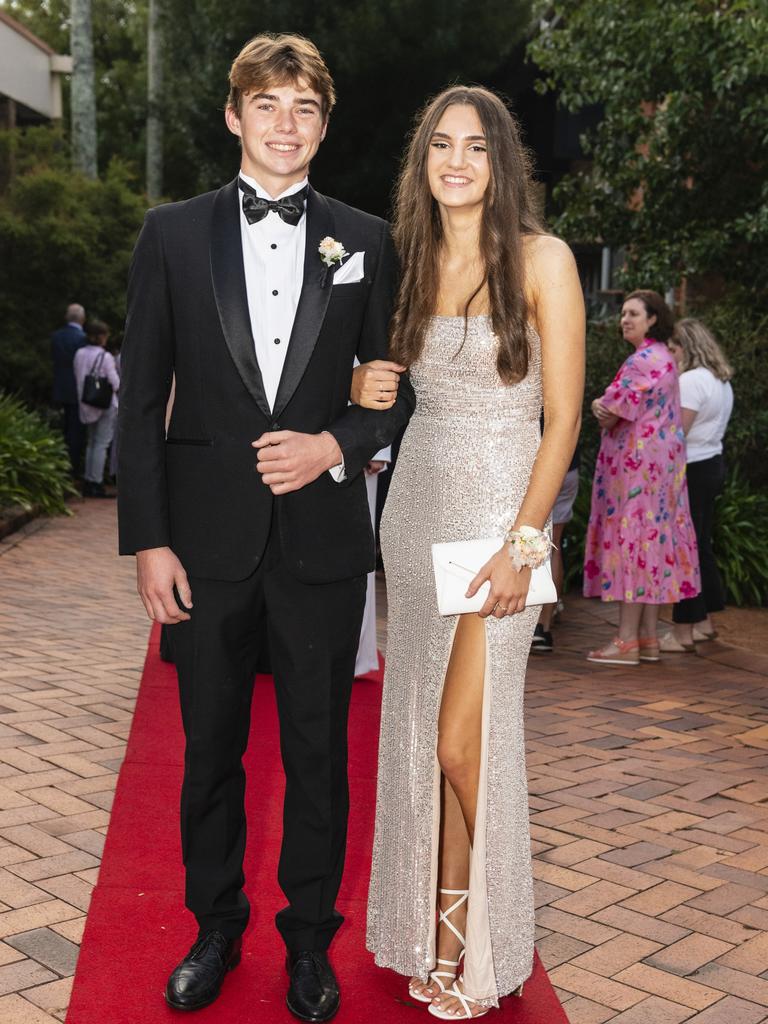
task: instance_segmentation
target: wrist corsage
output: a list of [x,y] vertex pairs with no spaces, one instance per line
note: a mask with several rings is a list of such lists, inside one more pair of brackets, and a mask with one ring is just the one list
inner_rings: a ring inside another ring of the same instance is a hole
[[551,538],[547,533],[528,526],[521,526],[518,530],[510,529],[505,536],[505,541],[508,545],[508,550],[512,564],[516,570],[520,571],[524,568],[537,568],[545,563],[549,557],[552,546]]

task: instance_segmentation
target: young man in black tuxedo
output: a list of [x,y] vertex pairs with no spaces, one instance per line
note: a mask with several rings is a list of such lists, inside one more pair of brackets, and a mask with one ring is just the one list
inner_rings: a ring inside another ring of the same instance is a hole
[[[363,362],[385,358],[397,266],[386,223],[317,193],[307,183],[309,164],[324,136],[335,97],[331,77],[314,44],[297,36],[259,36],[247,43],[232,65],[226,122],[243,147],[240,176],[216,192],[150,210],[136,247],[129,284],[127,325],[122,355],[119,453],[121,553],[137,555],[139,592],[150,618],[166,624],[178,673],[186,746],[181,819],[187,905],[199,921],[199,939],[170,977],[165,998],[174,1009],[197,1009],[216,999],[226,972],[237,964],[250,907],[243,891],[245,777],[241,759],[247,744],[253,675],[265,622],[278,702],[286,789],[279,881],[289,903],[275,918],[288,950],[288,1006],[299,1019],[323,1021],[338,1009],[338,989],[325,952],[342,919],[334,907],[343,869],[347,818],[347,714],[368,574],[375,564],[363,469],[375,452],[390,442],[414,409],[413,393],[407,379],[382,383],[382,411],[347,406],[355,354]],[[166,437],[164,412],[175,375],[175,399]]]

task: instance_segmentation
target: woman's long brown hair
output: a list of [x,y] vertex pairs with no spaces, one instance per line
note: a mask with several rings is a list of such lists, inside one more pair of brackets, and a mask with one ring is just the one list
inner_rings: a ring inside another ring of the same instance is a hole
[[396,189],[393,233],[403,273],[391,325],[391,358],[410,367],[422,352],[427,325],[436,308],[439,279],[439,258],[443,235],[440,211],[428,184],[427,162],[431,140],[445,110],[456,103],[474,106],[483,127],[489,159],[490,179],[484,199],[480,235],[480,254],[484,267],[484,280],[467,302],[464,313],[466,323],[470,303],[487,283],[493,330],[499,340],[497,368],[504,383],[519,381],[527,374],[529,352],[527,330],[528,311],[524,288],[523,235],[543,233],[534,209],[530,158],[521,140],[517,121],[498,96],[484,88],[454,86],[433,98],[419,115],[406,152]]

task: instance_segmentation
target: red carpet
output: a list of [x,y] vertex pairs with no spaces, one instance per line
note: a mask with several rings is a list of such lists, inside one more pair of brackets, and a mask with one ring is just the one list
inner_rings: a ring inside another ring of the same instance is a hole
[[[66,1022],[75,1024],[178,1024],[182,1016],[166,1007],[162,995],[167,975],[195,939],[195,922],[183,906],[183,888],[177,818],[183,747],[174,668],[159,661],[157,630],[151,638],[126,757],[120,775],[99,880],[93,895]],[[250,836],[246,864],[247,887],[253,908],[241,965],[230,975],[216,1004],[193,1015],[196,1024],[286,1024],[295,1021],[284,1006],[285,976],[282,969],[283,951],[272,917],[284,901],[275,879],[281,817],[282,785],[273,690],[269,677],[258,677],[255,688],[248,765],[248,801]],[[355,684],[350,723],[350,777],[352,808],[346,869],[338,906],[346,919],[333,944],[332,956],[342,992],[342,1007],[335,1020],[340,1024],[368,1021],[384,1024],[433,1020],[424,1006],[408,1000],[404,978],[376,967],[364,947],[365,912],[375,796],[375,776],[381,680],[379,675]],[[488,1020],[518,1024],[567,1024],[567,1019],[539,961],[521,999],[508,998]]]

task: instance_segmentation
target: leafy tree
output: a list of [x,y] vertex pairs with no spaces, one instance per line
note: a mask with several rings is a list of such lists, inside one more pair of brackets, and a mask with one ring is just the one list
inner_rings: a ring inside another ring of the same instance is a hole
[[24,132],[0,133],[0,153],[15,148],[16,173],[8,190],[0,197],[0,265],[4,268],[0,285],[0,390],[21,393],[28,402],[43,407],[50,399],[50,359],[48,339],[51,331],[60,324],[68,302],[81,301],[90,316],[104,319],[119,336],[125,316],[125,287],[131,251],[143,217],[146,203],[133,187],[129,173],[116,161],[112,161],[102,178],[94,181],[70,169],[67,148],[53,129],[39,128]]
[[[164,0],[165,65],[164,70],[164,189],[171,198],[182,198],[219,185],[233,177],[239,161],[237,143],[224,126],[223,109],[227,94],[227,73],[233,58],[246,40],[261,31],[293,31],[311,37],[324,53],[336,81],[339,99],[326,140],[313,167],[313,180],[322,190],[374,212],[385,213],[404,142],[415,112],[430,94],[455,81],[502,84],[510,59],[530,30],[532,0],[441,0],[358,0],[321,4],[308,0]],[[144,179],[147,106],[147,0],[92,0],[100,167],[117,155]],[[0,0],[9,12],[63,52],[68,46],[69,0]]]
[[545,75],[541,87],[559,90],[559,101],[573,112],[599,104],[605,113],[602,122],[583,139],[590,166],[565,178],[556,190],[560,232],[571,241],[597,241],[626,248],[625,284],[665,288],[685,275],[710,275],[729,285],[735,282],[751,287],[754,297],[764,301],[768,290],[768,12],[764,0],[638,0],[629,6],[621,0],[557,0],[548,6],[549,17],[528,50]]
[[326,57],[337,87],[338,103],[313,170],[313,182],[324,191],[373,212],[386,213],[405,139],[416,110],[435,92],[455,81],[495,81],[530,27],[531,0],[486,0],[482,5],[465,0],[354,0],[344,3],[318,4],[311,0],[229,0],[225,8],[220,0],[168,0],[169,18],[177,24],[183,18],[186,32],[176,34],[166,81],[179,130],[169,129],[167,174],[182,195],[213,187],[232,177],[238,161],[237,145],[224,126],[222,112],[227,93],[227,72],[232,59],[246,40],[260,31],[295,31],[312,38]]
[[[98,166],[105,169],[116,155],[138,175],[143,174],[147,107],[147,78],[146,55],[148,0],[91,0],[91,14],[95,72],[96,109],[98,144]],[[68,53],[70,46],[70,0],[0,0],[0,6],[59,52]],[[64,102],[68,111],[70,100],[69,83],[65,79]]]
[[162,0],[149,0],[147,48],[148,110],[146,133],[146,191],[150,201],[158,201],[162,195],[163,167],[163,143],[164,109],[162,92],[164,63]]

